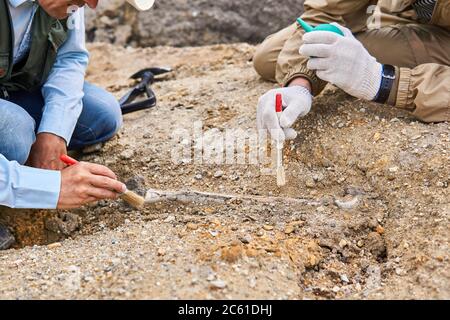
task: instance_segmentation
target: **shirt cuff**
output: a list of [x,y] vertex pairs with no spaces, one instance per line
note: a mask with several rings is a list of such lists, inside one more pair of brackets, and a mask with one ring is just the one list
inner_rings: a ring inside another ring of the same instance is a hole
[[15,208],[40,209],[56,209],[59,198],[61,186],[61,173],[58,171],[45,170],[22,166],[15,162],[16,167],[13,174],[16,174],[12,187],[15,192]]
[[80,107],[72,109],[67,108],[58,106],[45,106],[41,122],[37,133],[51,133],[57,135],[65,140],[67,145],[69,145],[71,139],[80,115],[82,107],[82,103],[80,103]]

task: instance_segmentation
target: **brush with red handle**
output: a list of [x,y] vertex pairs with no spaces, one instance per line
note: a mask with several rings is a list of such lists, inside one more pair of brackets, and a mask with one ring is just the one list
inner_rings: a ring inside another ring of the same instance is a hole
[[[145,203],[145,199],[142,197],[131,191],[128,190],[121,194],[120,193],[120,197],[125,201],[132,206],[136,208],[141,208],[143,207]],[[74,159],[67,155],[61,155],[60,160],[69,166],[75,165],[79,163],[78,161]]]
[[[277,156],[276,160],[277,178],[277,185],[280,187],[285,185],[286,183],[285,174],[285,170],[283,164],[283,145],[284,144],[280,143],[277,146]],[[280,119],[283,111],[283,103],[282,94],[280,93],[276,95],[276,101],[275,106],[278,119]]]

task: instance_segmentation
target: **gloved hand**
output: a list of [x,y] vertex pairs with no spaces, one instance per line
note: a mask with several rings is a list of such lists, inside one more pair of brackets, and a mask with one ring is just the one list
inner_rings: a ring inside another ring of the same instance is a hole
[[382,65],[373,57],[369,53],[359,41],[355,38],[350,30],[335,23],[331,23],[343,31],[344,37],[333,32],[317,31],[306,33],[303,37],[304,44],[301,46],[299,51],[301,55],[310,57],[307,66],[309,70],[316,70],[316,75],[323,80],[332,83],[354,97],[367,100],[373,100],[378,93],[381,84],[382,76]]
[[[296,138],[297,134],[295,130],[292,127],[297,118],[302,117],[308,114],[311,108],[312,102],[312,96],[307,88],[300,86],[292,86],[290,87],[282,88],[270,90],[259,99],[257,111],[257,124],[258,130],[268,130],[272,139],[278,142],[284,142],[284,140],[291,140]],[[279,120],[276,110],[276,96],[278,93],[282,93],[284,110]]]

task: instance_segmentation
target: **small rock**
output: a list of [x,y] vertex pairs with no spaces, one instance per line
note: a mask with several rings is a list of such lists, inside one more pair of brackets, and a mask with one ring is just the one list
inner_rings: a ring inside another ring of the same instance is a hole
[[49,249],[53,249],[61,247],[63,245],[59,242],[55,242],[55,243],[50,244],[46,247]]
[[390,169],[389,167],[389,172],[392,173],[397,173],[399,169],[398,167],[391,167]]
[[314,188],[316,185],[315,180],[314,182],[313,178],[308,178],[305,183],[306,187],[310,188]]
[[332,289],[332,290],[334,293],[338,293],[340,290],[341,289],[337,286],[334,286]]
[[364,242],[361,240],[360,239],[357,243],[357,245],[360,249],[361,248],[364,246]]
[[295,230],[294,226],[290,225],[286,227],[284,231],[286,235],[287,234],[288,235],[293,233]]
[[340,275],[340,277],[341,281],[345,283],[349,283],[350,282],[346,274],[344,274]]
[[171,215],[169,215],[164,221],[165,223],[169,223],[175,221],[175,216]]
[[203,178],[204,177],[200,174],[196,174],[198,175],[195,175],[195,179],[198,180],[202,180]]
[[264,224],[263,229],[267,231],[271,231],[275,228],[274,227],[269,225],[265,225]]
[[257,233],[257,236],[260,237],[264,236],[264,231],[263,230],[259,230]]
[[217,170],[214,174],[214,178],[221,178],[223,176],[224,172],[220,170],[218,172]]
[[163,256],[167,253],[166,252],[163,248],[159,248],[157,252],[157,255],[159,256]]
[[217,231],[212,231],[210,230],[209,232],[212,237],[218,237],[216,236],[220,233]]
[[192,222],[189,223],[186,225],[187,229],[192,230],[196,230],[198,229],[198,225],[194,223],[190,223]]
[[211,281],[211,288],[214,289],[222,289],[226,288],[227,285],[225,281],[221,280],[214,280],[216,281]]
[[407,274],[407,273],[404,269],[398,268],[397,269],[396,267],[395,272],[398,276],[403,276]]
[[237,181],[241,178],[237,175],[233,175],[229,178],[233,181]]
[[358,206],[359,202],[359,198],[357,197],[355,197],[348,201],[347,201],[336,199],[335,198],[335,203],[338,208],[345,210],[350,210]]
[[123,160],[128,160],[134,157],[134,150],[128,149],[120,153],[119,157]]
[[133,191],[142,196],[143,196],[147,193],[147,189],[145,185],[145,179],[143,176],[139,175],[135,175],[126,181],[125,183],[128,189]]
[[381,235],[383,235],[385,232],[385,230],[382,226],[378,225],[376,229],[376,232]]
[[326,207],[320,206],[316,209],[317,211],[317,212],[321,213],[325,212],[326,209],[324,208]]
[[376,132],[373,137],[373,139],[376,143],[377,142],[381,139],[381,134],[378,132]]
[[252,240],[252,239],[251,235],[247,234],[245,235],[244,236],[239,238],[240,241],[245,244],[249,244]]
[[342,249],[346,247],[348,244],[348,242],[346,240],[342,239],[339,243],[339,247],[343,248]]

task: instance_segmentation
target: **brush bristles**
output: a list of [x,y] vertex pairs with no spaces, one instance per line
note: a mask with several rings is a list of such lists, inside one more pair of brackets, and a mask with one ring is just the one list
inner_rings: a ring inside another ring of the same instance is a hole
[[131,191],[128,190],[120,196],[126,202],[132,206],[136,208],[141,208],[143,207],[145,203],[145,199],[137,194]]

